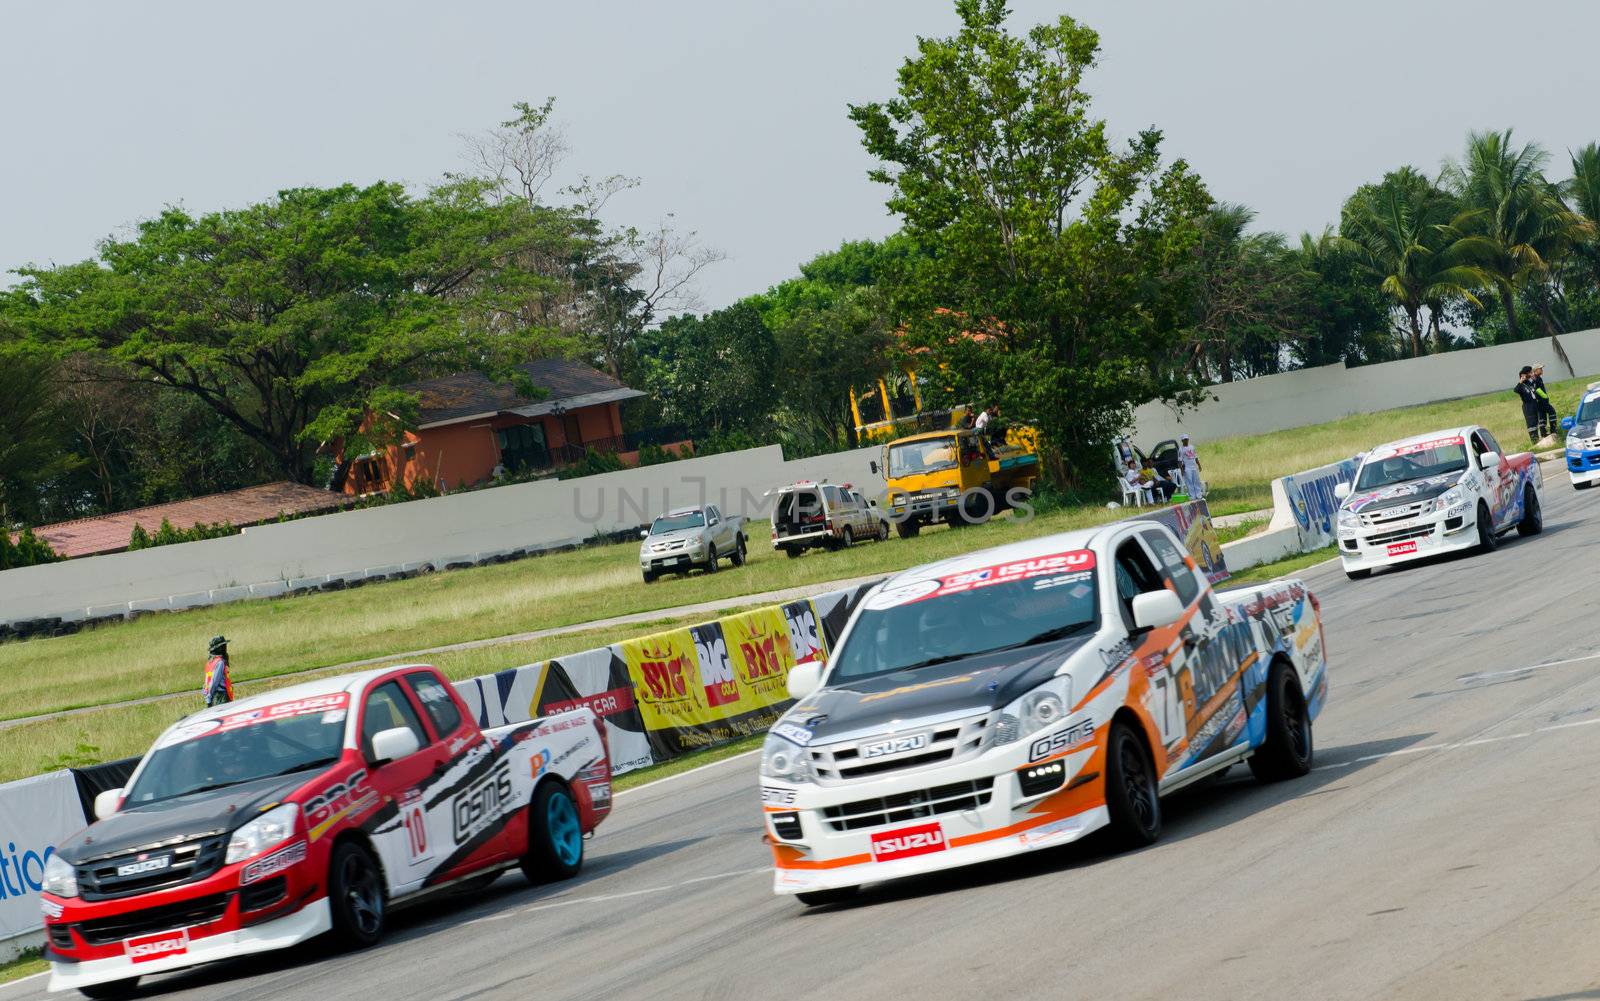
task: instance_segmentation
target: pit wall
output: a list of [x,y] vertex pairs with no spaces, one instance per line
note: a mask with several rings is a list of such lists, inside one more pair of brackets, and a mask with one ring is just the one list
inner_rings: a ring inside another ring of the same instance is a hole
[[[1543,362],[1547,382],[1572,378],[1546,338],[1426,356],[1354,368],[1336,364],[1208,387],[1213,399],[1180,417],[1169,406],[1153,400],[1135,410],[1136,442],[1145,447],[1187,431],[1200,444],[1229,436],[1257,434],[1321,423],[1352,415],[1511,389],[1522,365]],[[1600,372],[1600,329],[1561,335],[1560,340],[1578,376]]]
[[544,480],[250,528],[230,537],[8,570],[0,574],[0,626],[27,624],[17,635],[48,635],[62,624],[217,604],[487,563],[578,545],[596,537],[637,528],[669,508],[714,503],[726,514],[765,520],[771,513],[766,490],[804,479],[857,484],[870,496],[882,483],[868,464],[880,454],[876,447],[789,461],[777,445],[561,481]]

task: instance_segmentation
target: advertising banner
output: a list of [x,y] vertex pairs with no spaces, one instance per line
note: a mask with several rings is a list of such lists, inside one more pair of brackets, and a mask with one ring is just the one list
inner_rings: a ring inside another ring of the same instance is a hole
[[1292,513],[1300,535],[1302,551],[1309,551],[1333,544],[1336,539],[1336,518],[1340,502],[1333,494],[1339,483],[1352,483],[1358,464],[1354,458],[1312,470],[1283,477],[1280,481],[1288,508]]
[[60,841],[87,826],[76,784],[70,772],[63,770],[0,785],[0,940],[43,928],[40,893],[45,863]]

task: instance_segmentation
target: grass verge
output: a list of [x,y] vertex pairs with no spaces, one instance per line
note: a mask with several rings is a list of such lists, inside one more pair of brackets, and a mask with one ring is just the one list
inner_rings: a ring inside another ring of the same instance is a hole
[[48,962],[42,957],[42,948],[35,947],[22,950],[16,958],[0,965],[0,984],[13,981],[44,972],[48,969]]
[[760,748],[767,735],[763,733],[750,736],[728,744],[687,754],[667,762],[630,772],[618,777],[613,783],[615,790],[621,791],[645,785],[652,782]]
[[1260,565],[1230,576],[1220,587],[1224,589],[1262,584],[1284,576],[1293,574],[1337,556],[1336,546],[1331,545],[1307,553],[1290,556],[1274,562]]

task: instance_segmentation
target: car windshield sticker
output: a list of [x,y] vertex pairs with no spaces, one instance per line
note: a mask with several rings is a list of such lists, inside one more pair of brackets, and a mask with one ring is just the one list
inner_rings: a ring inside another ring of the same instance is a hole
[[1090,550],[1073,550],[979,568],[943,577],[920,580],[882,589],[867,600],[866,605],[870,610],[882,610],[921,601],[991,586],[1042,577],[1060,575],[1064,572],[1086,572],[1095,568],[1095,556]]
[[329,695],[312,697],[275,704],[211,719],[197,721],[180,727],[171,732],[161,746],[167,746],[216,733],[226,732],[249,726],[304,715],[323,714],[323,723],[331,724],[342,722],[349,704],[349,692],[338,692]]
[[1373,458],[1385,458],[1395,456],[1416,454],[1442,447],[1464,445],[1464,439],[1460,436],[1439,438],[1403,445],[1376,453]]

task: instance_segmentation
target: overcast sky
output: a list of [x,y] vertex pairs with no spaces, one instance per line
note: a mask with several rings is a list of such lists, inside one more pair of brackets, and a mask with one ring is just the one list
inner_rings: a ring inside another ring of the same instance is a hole
[[[196,211],[247,204],[285,187],[394,179],[422,185],[463,166],[457,134],[506,119],[512,101],[553,96],[573,147],[569,173],[638,175],[643,186],[612,203],[614,221],[649,225],[668,213],[729,255],[701,284],[705,305],[715,308],[795,274],[798,263],[844,239],[882,236],[894,229],[844,106],[892,94],[895,71],[919,35],[948,34],[956,21],[949,0],[652,0],[648,2],[300,2],[8,2],[0,24],[0,269],[90,257],[97,240],[176,202]],[[1600,137],[1593,101],[1600,92],[1600,5],[1587,0],[1386,0],[1209,0],[1015,2],[1015,29],[1067,12],[1101,31],[1103,58],[1088,82],[1097,110],[1122,137],[1150,124],[1165,130],[1168,152],[1194,163],[1216,197],[1256,207],[1259,227],[1292,233],[1323,228],[1353,187],[1405,162],[1434,172],[1471,129],[1512,127],[1556,152],[1555,174],[1566,175],[1566,150]]]

